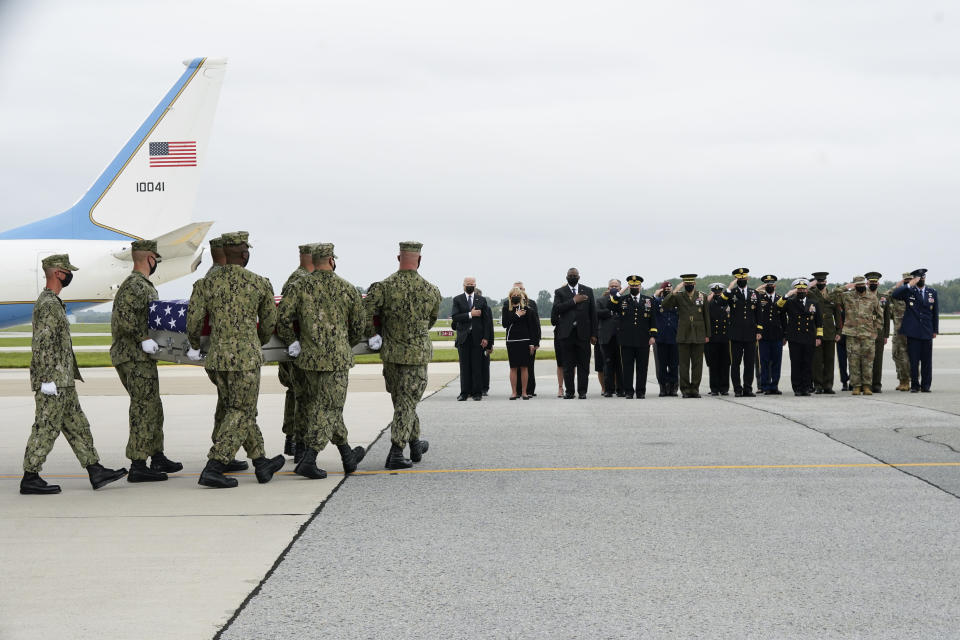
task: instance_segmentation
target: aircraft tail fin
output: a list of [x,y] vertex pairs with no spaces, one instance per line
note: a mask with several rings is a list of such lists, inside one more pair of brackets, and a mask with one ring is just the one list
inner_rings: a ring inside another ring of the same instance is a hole
[[[155,238],[158,245],[157,250],[164,260],[169,260],[183,257],[196,255],[198,249],[202,246],[205,236],[214,222],[210,221],[207,222],[191,223]],[[116,258],[124,260],[132,260],[131,248],[127,247],[114,254]]]
[[103,240],[158,237],[173,227],[181,227],[190,222],[199,185],[199,172],[205,161],[216,105],[225,72],[226,59],[198,58],[184,62],[187,69],[82,198],[64,213],[0,234],[0,238],[69,238]]

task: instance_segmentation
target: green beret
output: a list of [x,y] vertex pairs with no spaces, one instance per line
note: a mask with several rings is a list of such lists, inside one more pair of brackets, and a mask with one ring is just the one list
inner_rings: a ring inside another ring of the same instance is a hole
[[209,245],[211,249],[222,249],[224,245],[222,236],[217,236],[219,237],[209,239]]
[[422,249],[423,243],[414,241],[402,241],[399,245],[399,249],[401,252],[420,253]]
[[42,269],[55,268],[72,271],[76,271],[79,269],[70,263],[68,254],[56,254],[45,257],[42,261]]
[[149,251],[154,253],[158,258],[161,257],[158,251],[157,242],[156,240],[137,240],[132,242],[131,247],[131,251]]
[[313,256],[314,260],[332,257],[336,259],[337,257],[334,253],[334,243],[317,243],[313,245]]
[[237,231],[239,232],[224,233],[222,237],[224,247],[233,246],[245,245],[249,248],[253,248],[249,241],[249,234],[245,231]]

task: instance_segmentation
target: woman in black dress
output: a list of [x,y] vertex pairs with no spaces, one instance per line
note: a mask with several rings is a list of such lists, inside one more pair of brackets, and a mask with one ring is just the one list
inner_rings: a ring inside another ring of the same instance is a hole
[[529,367],[540,341],[540,322],[537,313],[528,307],[526,293],[514,286],[502,308],[501,321],[506,330],[506,343],[510,368],[511,400],[516,399],[517,379],[520,378],[523,400],[531,398],[527,393]]

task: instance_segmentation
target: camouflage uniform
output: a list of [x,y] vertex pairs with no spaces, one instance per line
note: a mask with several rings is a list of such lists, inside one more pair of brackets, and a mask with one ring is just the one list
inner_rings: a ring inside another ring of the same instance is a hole
[[890,302],[893,300],[889,293],[882,293],[878,291],[873,293],[878,296],[878,300],[880,305],[882,316],[882,326],[878,333],[875,343],[875,353],[872,374],[872,386],[874,392],[879,392],[882,387],[883,356],[885,345],[890,336],[889,329],[891,314]]
[[206,277],[202,286],[194,288],[187,316],[188,339],[192,348],[199,349],[204,320],[208,313],[211,330],[210,348],[205,361],[205,367],[216,385],[222,406],[222,417],[214,431],[214,443],[207,457],[224,464],[230,463],[242,444],[248,456],[255,460],[264,457],[263,437],[256,422],[261,367],[263,362],[261,347],[269,341],[276,323],[276,311],[272,286],[268,280],[238,265],[227,264]]
[[[287,436],[292,436],[295,442],[303,442],[306,434],[308,400],[306,395],[307,391],[305,377],[296,365],[295,361],[278,362],[278,377],[280,384],[287,389],[285,396],[282,432]],[[306,268],[300,266],[288,278],[281,289],[281,296],[285,297],[289,295],[293,287],[301,280],[311,274]]]
[[141,347],[141,342],[149,339],[148,324],[149,306],[158,298],[157,291],[147,277],[135,270],[122,283],[115,297],[111,319],[111,332],[113,340],[110,351],[111,361],[130,397],[129,416],[129,437],[125,455],[131,460],[138,461],[163,451],[163,409],[160,397],[157,365]]
[[[63,301],[52,291],[44,287],[35,304],[32,320],[33,326],[32,355],[30,367],[31,388],[35,391],[35,420],[26,446],[23,466],[25,472],[39,473],[61,430],[81,465],[86,467],[99,462],[88,420],[80,407],[74,380],[82,380],[73,351],[69,327]],[[41,383],[55,382],[58,395],[45,395],[40,391]],[[63,269],[76,270],[63,255]],[[51,256],[43,261],[45,268],[50,259],[60,256]]]
[[861,387],[868,389],[872,388],[873,366],[876,338],[881,329],[883,314],[876,294],[868,291],[861,293],[854,290],[847,290],[846,292],[838,294],[837,298],[843,306],[845,317],[842,333],[846,336],[850,371],[850,385],[854,391]]
[[426,281],[416,270],[402,270],[371,286],[364,301],[368,320],[366,333],[369,337],[378,333],[373,324],[374,316],[379,317],[383,344],[380,352],[383,363],[383,375],[394,406],[394,416],[391,425],[391,442],[402,449],[408,442],[420,440],[420,427],[416,409],[427,385],[427,366],[432,357],[432,345],[429,330],[437,320],[441,298],[439,288]]
[[[906,336],[900,333],[900,329],[906,309],[906,302],[892,297],[892,289],[887,292],[889,313],[893,323],[892,354],[895,365],[900,390],[910,390],[910,364]],[[912,277],[910,273],[903,273],[903,279]]]
[[[343,418],[343,409],[346,398],[349,370],[354,364],[352,345],[364,339],[365,319],[362,300],[355,287],[332,271],[317,270],[296,282],[285,294],[279,306],[278,335],[288,345],[296,341],[300,341],[301,351],[295,360],[296,367],[306,381],[308,403],[305,445],[316,451],[323,450],[328,442],[338,445],[347,445],[347,431]],[[299,327],[299,336],[295,331],[295,322]]]

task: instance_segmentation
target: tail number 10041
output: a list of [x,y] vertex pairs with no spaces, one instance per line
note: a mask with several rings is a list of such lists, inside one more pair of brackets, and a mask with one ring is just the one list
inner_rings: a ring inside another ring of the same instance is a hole
[[161,181],[162,182],[140,182],[136,183],[136,192],[161,192],[165,190],[165,183]]

